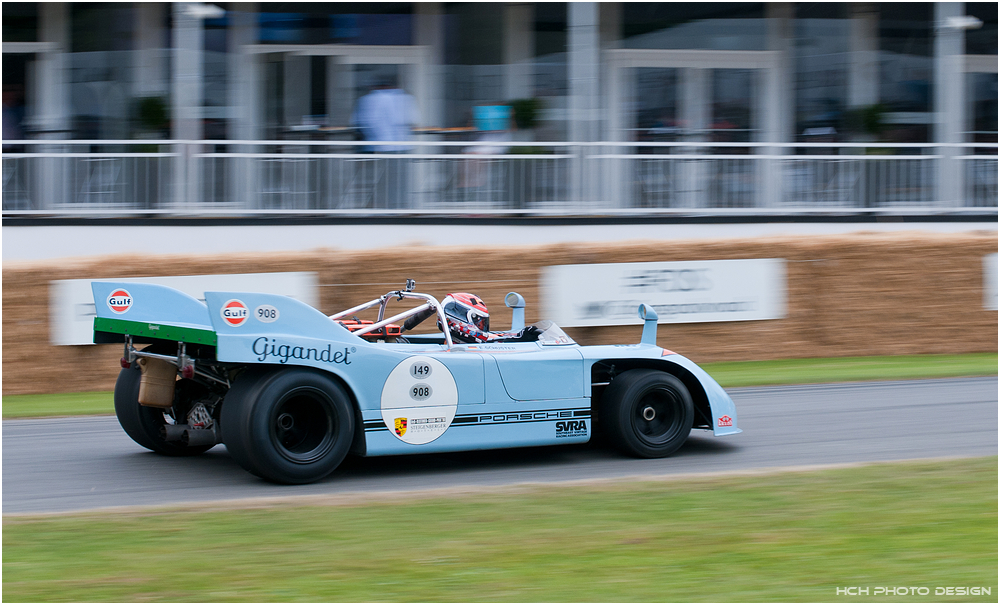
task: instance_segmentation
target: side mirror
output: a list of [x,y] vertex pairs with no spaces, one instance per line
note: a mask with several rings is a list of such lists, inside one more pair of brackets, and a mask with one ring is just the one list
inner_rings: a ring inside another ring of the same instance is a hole
[[525,300],[521,295],[515,292],[510,292],[505,297],[504,301],[506,306],[512,309],[512,320],[511,331],[517,331],[522,330],[525,326],[524,314]]
[[645,344],[656,345],[657,329],[658,315],[651,305],[640,304],[638,308],[638,317],[644,321],[640,344]]

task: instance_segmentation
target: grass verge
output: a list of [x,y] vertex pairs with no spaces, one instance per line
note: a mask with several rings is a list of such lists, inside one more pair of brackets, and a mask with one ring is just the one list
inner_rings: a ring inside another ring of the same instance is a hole
[[113,392],[109,391],[95,392],[69,393],[27,395],[3,395],[2,400],[2,419],[40,417],[94,415],[114,414]]
[[92,513],[57,517],[3,518],[3,596],[9,601],[315,601],[442,602],[825,601],[914,601],[912,595],[882,598],[837,596],[837,587],[928,587],[932,595],[937,587],[989,587],[991,595],[933,596],[933,601],[997,601],[997,457],[977,459],[887,464],[805,473],[563,487],[527,487],[486,494],[439,496],[403,503],[373,502],[334,506],[290,506],[207,512],[187,511]]
[[[818,383],[875,380],[887,380],[996,375],[998,370],[998,353],[975,353],[958,355],[933,355],[800,359],[761,361],[705,363],[701,366],[724,387]],[[114,414],[112,392],[89,392],[40,395],[10,395],[2,397],[2,415],[4,419],[15,418],[84,415]]]
[[738,362],[719,362],[702,364],[703,368],[724,387],[845,382],[852,381],[895,380],[998,375],[998,353],[991,352],[954,355],[924,355],[798,359]]

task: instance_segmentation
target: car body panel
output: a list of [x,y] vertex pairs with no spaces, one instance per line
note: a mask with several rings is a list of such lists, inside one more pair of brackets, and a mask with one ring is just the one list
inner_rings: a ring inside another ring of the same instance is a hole
[[[328,372],[341,380],[357,404],[365,442],[355,450],[370,456],[588,442],[593,433],[591,373],[596,363],[610,364],[617,360],[637,360],[665,368],[681,368],[695,378],[710,405],[715,435],[738,433],[734,403],[716,381],[690,360],[651,344],[584,346],[574,343],[550,345],[538,342],[443,345],[426,341],[413,343],[372,343],[354,334],[313,307],[286,296],[246,292],[206,292],[204,303],[167,287],[147,284],[94,282],[93,288],[99,318],[117,318],[138,324],[155,321],[160,326],[187,327],[215,335],[215,361],[230,365],[305,366]],[[132,299],[126,311],[116,312],[111,303],[121,308],[125,299],[109,298],[117,288],[126,288]],[[109,331],[124,335],[120,325],[114,324]]]
[[743,431],[738,428],[736,407],[732,399],[716,381],[694,362],[678,354],[672,354],[663,359],[681,366],[693,374],[705,391],[712,413],[712,421],[713,431],[716,436],[722,436],[740,433]]
[[[95,302],[95,329],[100,332],[111,332],[151,338],[171,338],[175,336],[183,337],[186,341],[214,345],[216,338],[206,304],[184,293],[162,285],[137,283],[92,282],[91,286]],[[111,295],[118,291],[127,292],[129,300],[127,305],[111,305]]]
[[[511,343],[507,351],[490,352],[499,370],[504,388],[511,399],[519,401],[531,401],[581,398],[585,396],[585,382],[583,358],[577,347],[544,347],[536,343]],[[504,347],[499,344],[492,347]]]
[[641,359],[663,364],[670,364],[678,366],[691,373],[704,393],[711,409],[713,432],[717,437],[743,432],[738,428],[735,404],[722,387],[706,372],[694,362],[683,356],[654,345],[640,344],[630,344],[628,345],[605,345],[581,347],[588,370],[597,362],[605,362],[617,359],[630,360]]
[[557,443],[581,443],[590,440],[592,427],[590,401],[587,397],[574,400],[565,399],[552,402],[512,402],[508,404],[460,405],[454,418],[440,437],[429,443],[421,445],[410,444],[399,439],[392,429],[378,417],[365,419],[365,439],[368,456],[476,450],[497,448],[551,445]]

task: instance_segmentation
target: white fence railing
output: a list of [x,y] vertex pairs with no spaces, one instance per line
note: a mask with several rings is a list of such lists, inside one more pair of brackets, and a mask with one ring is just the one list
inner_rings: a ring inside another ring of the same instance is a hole
[[6,216],[22,214],[253,213],[414,213],[437,212],[465,214],[507,212],[585,214],[625,212],[721,212],[750,209],[769,211],[997,208],[997,144],[937,145],[901,144],[626,143],[477,143],[448,141],[410,142],[411,151],[358,153],[359,142],[338,141],[97,141],[5,141],[3,157],[3,211]]

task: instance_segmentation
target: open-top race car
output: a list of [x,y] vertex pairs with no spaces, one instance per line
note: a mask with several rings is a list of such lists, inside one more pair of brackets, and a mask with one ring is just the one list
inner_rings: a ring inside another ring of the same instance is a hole
[[[684,443],[692,428],[712,430],[717,436],[739,433],[734,403],[717,382],[689,359],[656,346],[657,316],[652,308],[640,304],[638,312],[644,323],[639,344],[580,346],[550,320],[524,326],[524,298],[512,291],[504,300],[512,310],[511,333],[531,336],[461,344],[453,338],[443,304],[430,295],[415,293],[410,279],[405,287],[329,317],[298,300],[279,295],[241,292],[205,292],[205,302],[165,286],[137,283],[92,282],[97,312],[93,329],[95,343],[125,343],[114,395],[115,409],[122,428],[136,443],[157,453],[174,456],[195,455],[223,442],[239,465],[263,479],[281,483],[313,483],[331,473],[349,453],[372,456],[471,450],[588,442],[599,429],[620,449],[633,456],[652,458],[670,455]],[[440,333],[403,336],[404,331],[426,317],[436,317]],[[420,303],[391,317],[385,316],[390,301]],[[378,307],[377,320],[358,320],[354,314]]]

